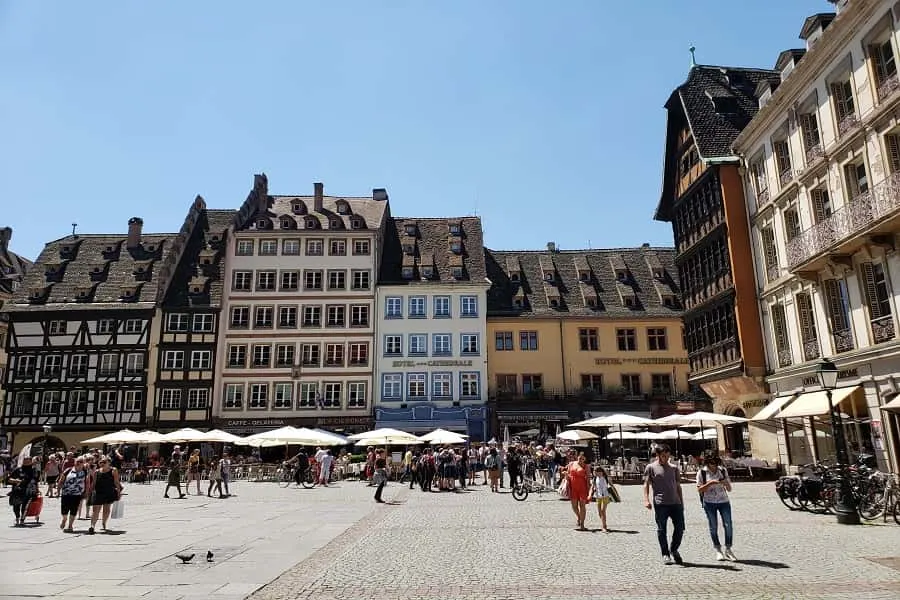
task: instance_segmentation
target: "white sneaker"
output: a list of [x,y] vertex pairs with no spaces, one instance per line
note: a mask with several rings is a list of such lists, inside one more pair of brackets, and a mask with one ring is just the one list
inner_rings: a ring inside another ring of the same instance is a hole
[[727,560],[725,555],[722,551],[718,550],[716,552],[716,560],[719,561],[723,561]]
[[726,558],[730,561],[736,561],[738,560],[736,556],[733,552],[731,548],[726,548],[724,552]]
[[663,558],[663,562],[665,565],[669,565],[673,564],[673,562],[670,556],[671,555],[663,555],[662,560]]

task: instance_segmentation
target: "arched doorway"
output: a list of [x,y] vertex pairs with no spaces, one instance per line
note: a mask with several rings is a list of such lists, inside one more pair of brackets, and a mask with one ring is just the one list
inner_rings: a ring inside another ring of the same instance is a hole
[[[31,446],[29,451],[30,456],[39,456],[43,454],[43,447],[45,438],[44,435],[38,435],[28,442]],[[64,442],[57,437],[51,435],[46,437],[48,452],[51,452],[57,450],[65,450],[66,446]]]
[[[746,423],[728,425],[724,428],[725,432],[725,448],[734,452],[742,454],[749,453],[749,429]],[[746,413],[740,406],[731,406],[723,412],[724,414],[737,417],[746,418]]]

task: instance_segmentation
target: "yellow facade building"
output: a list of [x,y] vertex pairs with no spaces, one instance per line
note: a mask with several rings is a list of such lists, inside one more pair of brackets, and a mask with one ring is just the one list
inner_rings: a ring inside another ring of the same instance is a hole
[[542,434],[554,434],[557,427],[588,417],[622,412],[656,418],[673,412],[693,410],[700,399],[688,390],[688,358],[683,343],[679,296],[673,262],[674,249],[648,247],[620,249],[562,251],[549,244],[546,251],[487,251],[487,267],[492,286],[489,292],[487,326],[489,393],[497,436],[507,427],[512,433],[535,428]]

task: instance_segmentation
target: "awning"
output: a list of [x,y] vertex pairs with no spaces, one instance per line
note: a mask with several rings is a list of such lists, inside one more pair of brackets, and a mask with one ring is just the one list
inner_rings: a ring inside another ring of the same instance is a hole
[[776,397],[760,410],[755,416],[751,418],[751,421],[760,421],[773,419],[777,413],[797,396],[797,394],[790,394],[788,395]]
[[[829,414],[827,391],[821,390],[802,394],[774,417],[778,419],[819,416]],[[862,386],[853,386],[855,387],[839,388],[832,391],[832,403],[836,406],[842,406],[846,412],[860,416],[866,416],[865,397]]]
[[894,412],[900,412],[900,394],[892,391],[892,398],[890,398],[888,402],[880,407],[883,410]]

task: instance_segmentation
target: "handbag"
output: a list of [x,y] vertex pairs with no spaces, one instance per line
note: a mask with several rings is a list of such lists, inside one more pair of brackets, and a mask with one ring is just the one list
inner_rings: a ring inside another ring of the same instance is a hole
[[124,502],[120,500],[113,503],[110,514],[110,518],[115,519],[120,519],[124,517]]
[[614,503],[621,503],[621,498],[619,492],[614,485],[610,483],[608,486],[608,493],[610,497]]
[[569,483],[567,479],[564,479],[560,485],[557,490],[558,493],[562,499],[569,499],[569,492],[568,485]]

